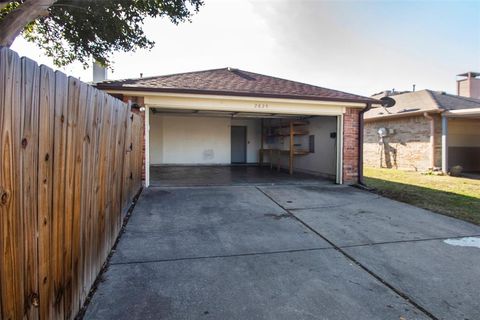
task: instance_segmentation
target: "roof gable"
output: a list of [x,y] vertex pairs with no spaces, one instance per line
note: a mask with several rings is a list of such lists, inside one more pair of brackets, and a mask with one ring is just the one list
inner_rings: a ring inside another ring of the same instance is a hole
[[137,91],[206,94],[244,96],[299,99],[356,102],[367,103],[373,103],[378,102],[373,99],[357,95],[298,82],[264,75],[232,68],[224,68],[200,71],[144,78],[142,78],[97,82],[97,88],[105,90],[114,90]]

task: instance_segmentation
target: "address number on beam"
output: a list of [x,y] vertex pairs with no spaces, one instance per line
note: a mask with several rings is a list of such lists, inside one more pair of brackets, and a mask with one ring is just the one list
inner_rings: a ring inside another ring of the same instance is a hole
[[254,106],[255,109],[268,109],[269,107],[270,106],[266,103],[255,103]]

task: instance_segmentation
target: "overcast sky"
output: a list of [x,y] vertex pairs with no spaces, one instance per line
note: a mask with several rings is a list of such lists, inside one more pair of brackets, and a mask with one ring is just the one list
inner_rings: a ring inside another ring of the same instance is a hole
[[[299,81],[358,94],[369,95],[387,89],[410,90],[414,83],[419,90],[426,88],[456,93],[456,74],[468,71],[480,71],[480,1],[461,2],[429,1],[367,1],[275,0],[205,0],[205,4],[191,22],[175,26],[167,20],[149,20],[145,26],[146,34],[157,43],[153,50],[114,54],[114,71],[109,73],[109,78],[114,79],[157,75],[225,67],[230,66],[250,71]],[[32,45],[19,37],[11,48],[22,54],[52,67],[51,61]],[[61,70],[85,81],[91,81],[91,71],[74,64]]]

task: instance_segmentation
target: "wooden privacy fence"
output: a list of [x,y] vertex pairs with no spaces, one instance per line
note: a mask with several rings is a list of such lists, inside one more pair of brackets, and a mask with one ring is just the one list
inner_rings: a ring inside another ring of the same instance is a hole
[[0,319],[73,319],[78,312],[109,253],[121,228],[123,217],[141,187],[143,123],[140,116],[131,113],[126,104],[78,80],[19,56],[8,48],[0,48],[0,280]]

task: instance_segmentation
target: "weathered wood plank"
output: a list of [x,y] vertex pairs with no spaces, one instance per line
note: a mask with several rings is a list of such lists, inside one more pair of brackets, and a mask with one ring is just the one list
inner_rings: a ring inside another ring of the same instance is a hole
[[53,220],[53,211],[52,207],[53,193],[53,150],[54,128],[55,76],[53,70],[44,66],[40,66],[40,96],[38,146],[38,227],[39,231],[38,240],[39,286],[40,319],[50,319],[54,297],[52,296],[53,290],[53,276],[51,266],[51,256]]
[[[129,114],[129,115],[125,121],[125,145],[124,156],[125,158],[123,170],[123,177],[122,204],[123,208],[127,208],[131,200],[130,198],[131,190],[131,182],[130,175],[131,161],[132,157],[131,155],[133,142],[132,141],[132,130],[133,114]],[[126,213],[126,209],[122,212],[124,216]]]
[[83,152],[85,135],[86,109],[86,103],[87,85],[78,81],[79,94],[76,103],[78,103],[78,107],[77,120],[75,130],[75,146],[74,169],[73,204],[72,231],[71,239],[72,243],[72,314],[75,315],[78,311],[80,307],[80,294],[82,287],[81,281],[82,275],[81,264],[81,237],[82,215],[81,217],[82,186]]
[[19,148],[20,140],[21,62],[17,54],[4,48],[0,48],[0,132],[0,228],[1,232],[0,243],[0,283],[1,309],[3,319],[19,319],[23,317],[24,298],[23,271],[24,242],[23,235],[23,216],[19,214],[21,194],[20,181],[20,161]]
[[64,73],[56,72],[55,91],[54,126],[54,148],[53,161],[54,165],[53,178],[53,215],[52,222],[53,226],[52,235],[52,260],[51,265],[53,268],[52,273],[54,277],[53,280],[54,299],[53,304],[53,316],[57,319],[64,319],[64,292],[65,288],[64,269],[64,257],[65,251],[64,242],[65,232],[68,232],[65,227],[65,180],[67,132],[68,80]]
[[143,124],[140,116],[132,114],[127,105],[107,94],[53,70],[27,59],[21,60],[12,50],[1,48],[0,56],[0,250],[0,319],[73,319],[84,301],[118,234],[124,215],[141,185]]
[[81,211],[82,217],[81,235],[82,257],[82,275],[83,279],[80,298],[82,302],[87,296],[94,279],[92,279],[91,266],[91,257],[90,253],[91,249],[92,208],[92,195],[91,190],[93,186],[92,176],[93,176],[91,169],[96,165],[93,161],[94,157],[94,153],[92,139],[94,138],[93,127],[95,112],[95,93],[93,88],[88,85],[86,96],[86,113],[85,132],[83,144],[82,191],[81,189],[82,203]]
[[75,137],[76,141],[75,144],[76,152],[75,150],[74,187],[73,202],[72,237],[72,314],[76,314],[79,310],[81,306],[81,300],[80,296],[83,289],[82,280],[83,276],[82,247],[81,239],[83,219],[82,214],[82,191],[84,182],[83,179],[83,158],[85,154],[84,150],[86,146],[86,120],[88,108],[86,103],[87,97],[88,86],[84,83],[79,82],[78,114]]
[[67,140],[65,176],[65,213],[64,262],[65,287],[64,304],[65,319],[71,319],[76,315],[73,313],[74,303],[74,290],[77,289],[73,287],[73,262],[74,258],[72,254],[73,250],[73,232],[75,197],[75,176],[76,158],[77,128],[79,105],[80,81],[74,78],[68,77],[68,105],[67,128]]
[[28,319],[35,319],[39,317],[38,310],[39,297],[38,278],[39,273],[38,264],[38,243],[37,239],[38,229],[38,172],[39,110],[40,98],[39,94],[40,74],[38,65],[34,61],[22,57],[21,103],[21,140],[20,144],[21,190],[21,196],[20,211],[23,216],[25,248],[25,261],[23,273],[24,278],[25,312],[24,316]]

